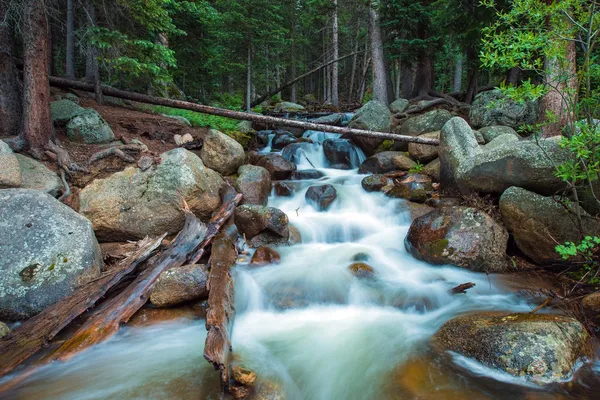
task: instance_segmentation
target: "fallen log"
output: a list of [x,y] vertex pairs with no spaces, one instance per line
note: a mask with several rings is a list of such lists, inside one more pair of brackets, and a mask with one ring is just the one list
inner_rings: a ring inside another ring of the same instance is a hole
[[467,282],[469,283],[464,283],[459,285],[455,287],[450,291],[452,295],[461,294],[466,294],[466,291],[476,286],[476,284],[471,282]]
[[148,259],[151,253],[160,246],[164,236],[154,240],[144,239],[138,242],[136,251],[132,253],[97,279],[84,285],[71,295],[49,307],[40,313],[24,322],[21,326],[12,331],[8,336],[0,339],[0,376],[10,373],[19,365],[43,347],[71,322],[89,308],[93,307],[97,301],[129,274],[141,263]]
[[[439,145],[439,140],[431,138],[416,137],[383,132],[378,132],[319,124],[303,121],[273,117],[257,114],[230,110],[214,107],[178,100],[169,99],[120,90],[107,86],[102,86],[102,92],[107,95],[133,101],[188,110],[240,120],[244,120],[271,125],[300,128],[306,130],[310,130],[383,139],[432,145]],[[50,77],[50,84],[57,87],[94,92],[94,85],[78,81],[55,77]]]

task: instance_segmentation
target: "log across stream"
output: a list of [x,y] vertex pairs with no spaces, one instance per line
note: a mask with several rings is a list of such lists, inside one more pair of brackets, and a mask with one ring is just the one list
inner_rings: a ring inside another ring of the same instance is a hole
[[[241,255],[232,271],[235,288],[235,318],[231,339],[234,361],[257,373],[259,386],[284,393],[279,397],[252,397],[256,399],[274,398],[323,400],[336,399],[464,399],[565,398],[563,394],[540,393],[540,389],[459,358],[451,360],[433,352],[428,345],[431,335],[446,321],[459,314],[475,310],[500,310],[531,311],[534,307],[519,299],[493,277],[453,267],[432,266],[414,259],[405,251],[403,242],[411,221],[410,212],[405,201],[386,198],[382,193],[365,193],[356,169],[345,171],[327,168],[321,144],[325,138],[337,136],[321,132],[306,132],[315,144],[297,156],[298,170],[317,168],[326,175],[322,179],[292,182],[296,193],[290,197],[270,196],[269,205],[282,209],[302,237],[302,243],[275,247],[282,257],[279,264],[253,268],[248,265],[249,255]],[[204,358],[205,321],[180,319],[158,325],[124,328],[110,341],[100,344],[64,363],[48,365],[29,378],[12,393],[12,398],[29,399],[218,399],[220,391],[219,375]],[[338,197],[327,212],[318,212],[304,199],[308,186],[326,184],[334,185]],[[361,279],[352,275],[348,266],[357,261],[366,263],[374,269],[371,279]],[[466,282],[476,283],[466,294],[452,295],[449,290]],[[224,237],[216,246],[231,246]]]

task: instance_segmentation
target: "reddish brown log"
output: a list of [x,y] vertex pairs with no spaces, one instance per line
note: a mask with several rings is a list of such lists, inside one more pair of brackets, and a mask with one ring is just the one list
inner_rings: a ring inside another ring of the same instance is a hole
[[[378,132],[319,124],[303,121],[273,117],[258,114],[248,113],[230,110],[177,100],[163,98],[125,91],[106,86],[102,86],[102,92],[107,95],[133,101],[188,110],[240,120],[245,120],[270,125],[300,128],[306,130],[310,130],[383,139],[390,139],[396,141],[412,142],[416,143],[432,145],[439,145],[439,140],[431,138],[418,137],[382,132]],[[75,89],[93,92],[95,87],[92,84],[55,77],[50,77],[50,82],[53,86],[71,89]]]
[[464,283],[457,286],[452,289],[451,290],[451,294],[455,295],[458,294],[466,294],[466,291],[476,286],[475,283],[469,282],[468,283]]
[[77,317],[91,307],[113,287],[136,268],[141,263],[145,261],[155,249],[159,247],[163,237],[154,240],[144,239],[137,244],[137,250],[129,255],[96,280],[83,286],[70,296],[49,307],[39,314],[25,321],[22,325],[0,340],[0,376],[7,374],[43,347],[65,327]]

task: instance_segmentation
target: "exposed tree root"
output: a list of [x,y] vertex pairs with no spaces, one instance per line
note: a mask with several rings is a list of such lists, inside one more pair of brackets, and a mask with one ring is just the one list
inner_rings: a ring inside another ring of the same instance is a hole
[[66,178],[73,172],[80,172],[89,173],[89,171],[72,161],[67,151],[54,142],[50,141],[46,146],[45,153],[48,157],[56,161],[58,165],[61,179],[65,189],[63,193],[58,200],[63,202],[71,193],[71,191]]
[[102,150],[92,155],[88,161],[88,166],[99,160],[113,156],[115,156],[129,163],[134,163],[136,160],[132,157],[126,154],[124,151],[130,151],[141,152],[142,150],[141,146],[134,144],[125,144],[127,145],[114,146],[107,149]]

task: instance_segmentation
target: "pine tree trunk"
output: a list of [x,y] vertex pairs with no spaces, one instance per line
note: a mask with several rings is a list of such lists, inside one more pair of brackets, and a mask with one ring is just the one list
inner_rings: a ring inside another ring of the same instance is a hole
[[52,134],[52,128],[50,114],[50,93],[48,69],[48,24],[43,0],[29,0],[25,7],[25,13],[23,43],[24,50],[23,93],[23,138],[29,151],[36,157],[41,157],[45,147],[48,143]]
[[455,67],[453,87],[453,91],[456,92],[461,92],[462,88],[462,84],[463,64],[463,54],[459,53],[456,57],[455,63]]
[[555,116],[556,122],[542,126],[542,133],[543,137],[561,136],[563,128],[573,119],[572,112],[575,101],[577,84],[576,79],[576,47],[573,41],[565,41],[565,57],[550,59],[546,59],[546,83],[550,87],[550,91],[542,98],[541,105],[541,115],[543,119],[549,113]]
[[385,63],[381,30],[379,23],[379,16],[372,1],[369,8],[369,26],[372,56],[373,76],[373,98],[378,101],[386,105],[389,105],[388,91],[388,76]]
[[[292,24],[292,29],[291,36],[292,34],[291,55],[291,73],[292,77],[296,77],[296,57],[295,34],[295,20]],[[292,103],[296,103],[297,99],[297,86],[295,82],[291,88],[291,99],[290,99]]]
[[252,44],[250,43],[248,44],[247,59],[247,71],[246,94],[246,111],[249,112],[251,111],[252,95]]
[[396,66],[395,87],[395,96],[396,98],[400,98],[402,97],[401,92],[401,62],[398,58],[398,60],[396,60]]
[[414,72],[412,66],[409,62],[405,61],[401,63],[401,89],[402,97],[407,99],[410,98],[413,88]]
[[266,88],[266,92],[270,92],[270,85],[269,66],[269,48],[267,45],[266,48],[265,53],[266,57],[265,76]]
[[[340,63],[336,62],[331,65],[332,70],[331,81],[331,102],[333,106],[339,106],[339,64]],[[338,0],[333,0],[334,11],[333,18],[333,32],[332,37],[333,59],[338,59],[339,57],[338,28],[339,30],[338,21]]]
[[[88,41],[87,45],[86,54],[86,82],[90,83],[94,83],[98,74],[99,67],[97,57],[97,48]],[[85,9],[87,14],[88,20],[88,28],[96,27],[96,16],[95,7],[92,0],[85,0]]]
[[354,54],[352,62],[352,66],[350,82],[349,89],[348,98],[348,102],[351,103],[353,102],[353,98],[355,83],[356,74],[358,58],[358,50],[359,42],[358,37],[357,37],[354,48]]
[[[433,88],[434,80],[434,53],[429,49],[421,49],[418,53],[415,79],[411,97],[426,97]],[[423,41],[427,41],[429,34],[427,27],[424,23],[418,23],[418,38]]]
[[75,69],[74,65],[75,51],[75,40],[74,13],[73,4],[74,0],[67,0],[67,18],[66,51],[66,76],[71,79],[75,77]]
[[[7,24],[0,24],[0,136],[7,136],[18,135],[21,128],[22,109],[21,86],[17,69],[12,56],[13,48],[13,39],[12,34]],[[3,2],[0,6],[0,21],[5,20],[6,4]]]
[[467,60],[467,80],[468,78],[466,96],[465,94],[464,102],[469,104],[472,103],[474,99],[478,92],[479,64],[478,55],[475,49],[471,48],[466,50]]

